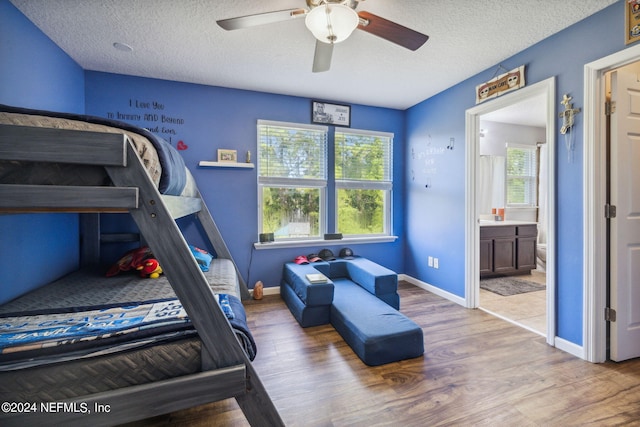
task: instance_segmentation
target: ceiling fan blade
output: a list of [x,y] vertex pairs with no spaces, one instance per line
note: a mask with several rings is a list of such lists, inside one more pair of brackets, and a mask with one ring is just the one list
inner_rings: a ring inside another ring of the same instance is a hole
[[316,40],[316,44],[312,72],[324,72],[329,70],[331,63],[333,49],[334,43],[326,43]]
[[419,48],[428,40],[429,36],[423,34],[368,12],[363,11],[358,13],[361,19],[358,28],[365,31],[394,43],[414,51]]
[[289,9],[285,10],[264,13],[233,18],[218,20],[217,24],[225,30],[235,30],[266,24],[284,21],[295,18],[301,17],[306,15],[307,11],[306,9]]

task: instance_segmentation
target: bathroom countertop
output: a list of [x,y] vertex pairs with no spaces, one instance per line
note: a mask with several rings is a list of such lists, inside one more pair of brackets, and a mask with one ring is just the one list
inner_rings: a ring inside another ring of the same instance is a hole
[[488,220],[479,220],[479,224],[481,227],[484,226],[498,226],[521,225],[535,225],[538,223],[530,221],[507,220],[502,221]]

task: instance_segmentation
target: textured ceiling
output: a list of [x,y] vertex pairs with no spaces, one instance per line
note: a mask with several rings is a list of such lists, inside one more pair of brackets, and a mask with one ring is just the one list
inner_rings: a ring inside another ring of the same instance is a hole
[[[331,70],[324,73],[311,73],[315,41],[301,19],[227,32],[216,24],[217,20],[251,14],[294,8],[307,8],[304,0],[19,0],[10,1],[84,69],[218,86],[401,109],[406,109],[479,72],[494,66],[514,54],[606,7],[617,0],[479,0],[474,2],[443,0],[361,0],[358,9],[370,12],[428,35],[430,39],[418,50],[413,52],[357,29],[349,39],[335,46]],[[134,51],[128,52],[113,48],[116,41],[131,46]]]

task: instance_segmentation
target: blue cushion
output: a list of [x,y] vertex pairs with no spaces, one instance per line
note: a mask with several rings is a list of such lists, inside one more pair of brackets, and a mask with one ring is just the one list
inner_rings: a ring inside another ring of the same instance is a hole
[[281,297],[285,302],[290,311],[294,317],[302,327],[308,327],[328,324],[330,320],[330,304],[318,306],[309,306],[304,303],[293,290],[290,285],[283,281],[280,288],[280,293]]
[[390,293],[381,295],[376,295],[378,298],[386,303],[391,307],[397,310],[401,309],[400,308],[400,299],[399,295],[395,292],[394,293]]
[[349,273],[347,265],[349,261],[339,259],[334,261],[329,262],[329,270],[328,274],[330,278],[350,278]]
[[306,274],[317,274],[319,271],[314,268],[314,264],[320,264],[322,263],[306,264],[296,264],[292,262],[284,264],[283,280],[290,285],[292,289],[302,302],[309,306],[319,306],[331,304],[333,297],[334,287],[331,279],[326,283],[317,283],[311,284],[306,278]]
[[353,259],[345,262],[349,277],[355,282],[371,293],[377,295],[392,294],[397,292],[397,275],[394,271],[375,263],[365,258],[357,257]]
[[333,280],[335,285],[333,303],[331,307],[331,323],[358,356],[365,364],[373,366],[389,363],[422,355],[424,351],[423,335],[422,330],[416,323],[378,298],[351,281],[347,279],[338,278]]

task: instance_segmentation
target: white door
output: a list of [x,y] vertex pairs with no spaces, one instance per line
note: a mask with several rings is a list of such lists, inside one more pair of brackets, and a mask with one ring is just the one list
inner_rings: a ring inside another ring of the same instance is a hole
[[611,78],[611,95],[616,109],[611,116],[611,204],[616,207],[616,216],[610,222],[610,244],[611,262],[610,266],[611,298],[611,306],[616,312],[616,320],[610,323],[610,358],[615,361],[620,361],[640,357],[640,62],[619,69],[613,72]]

